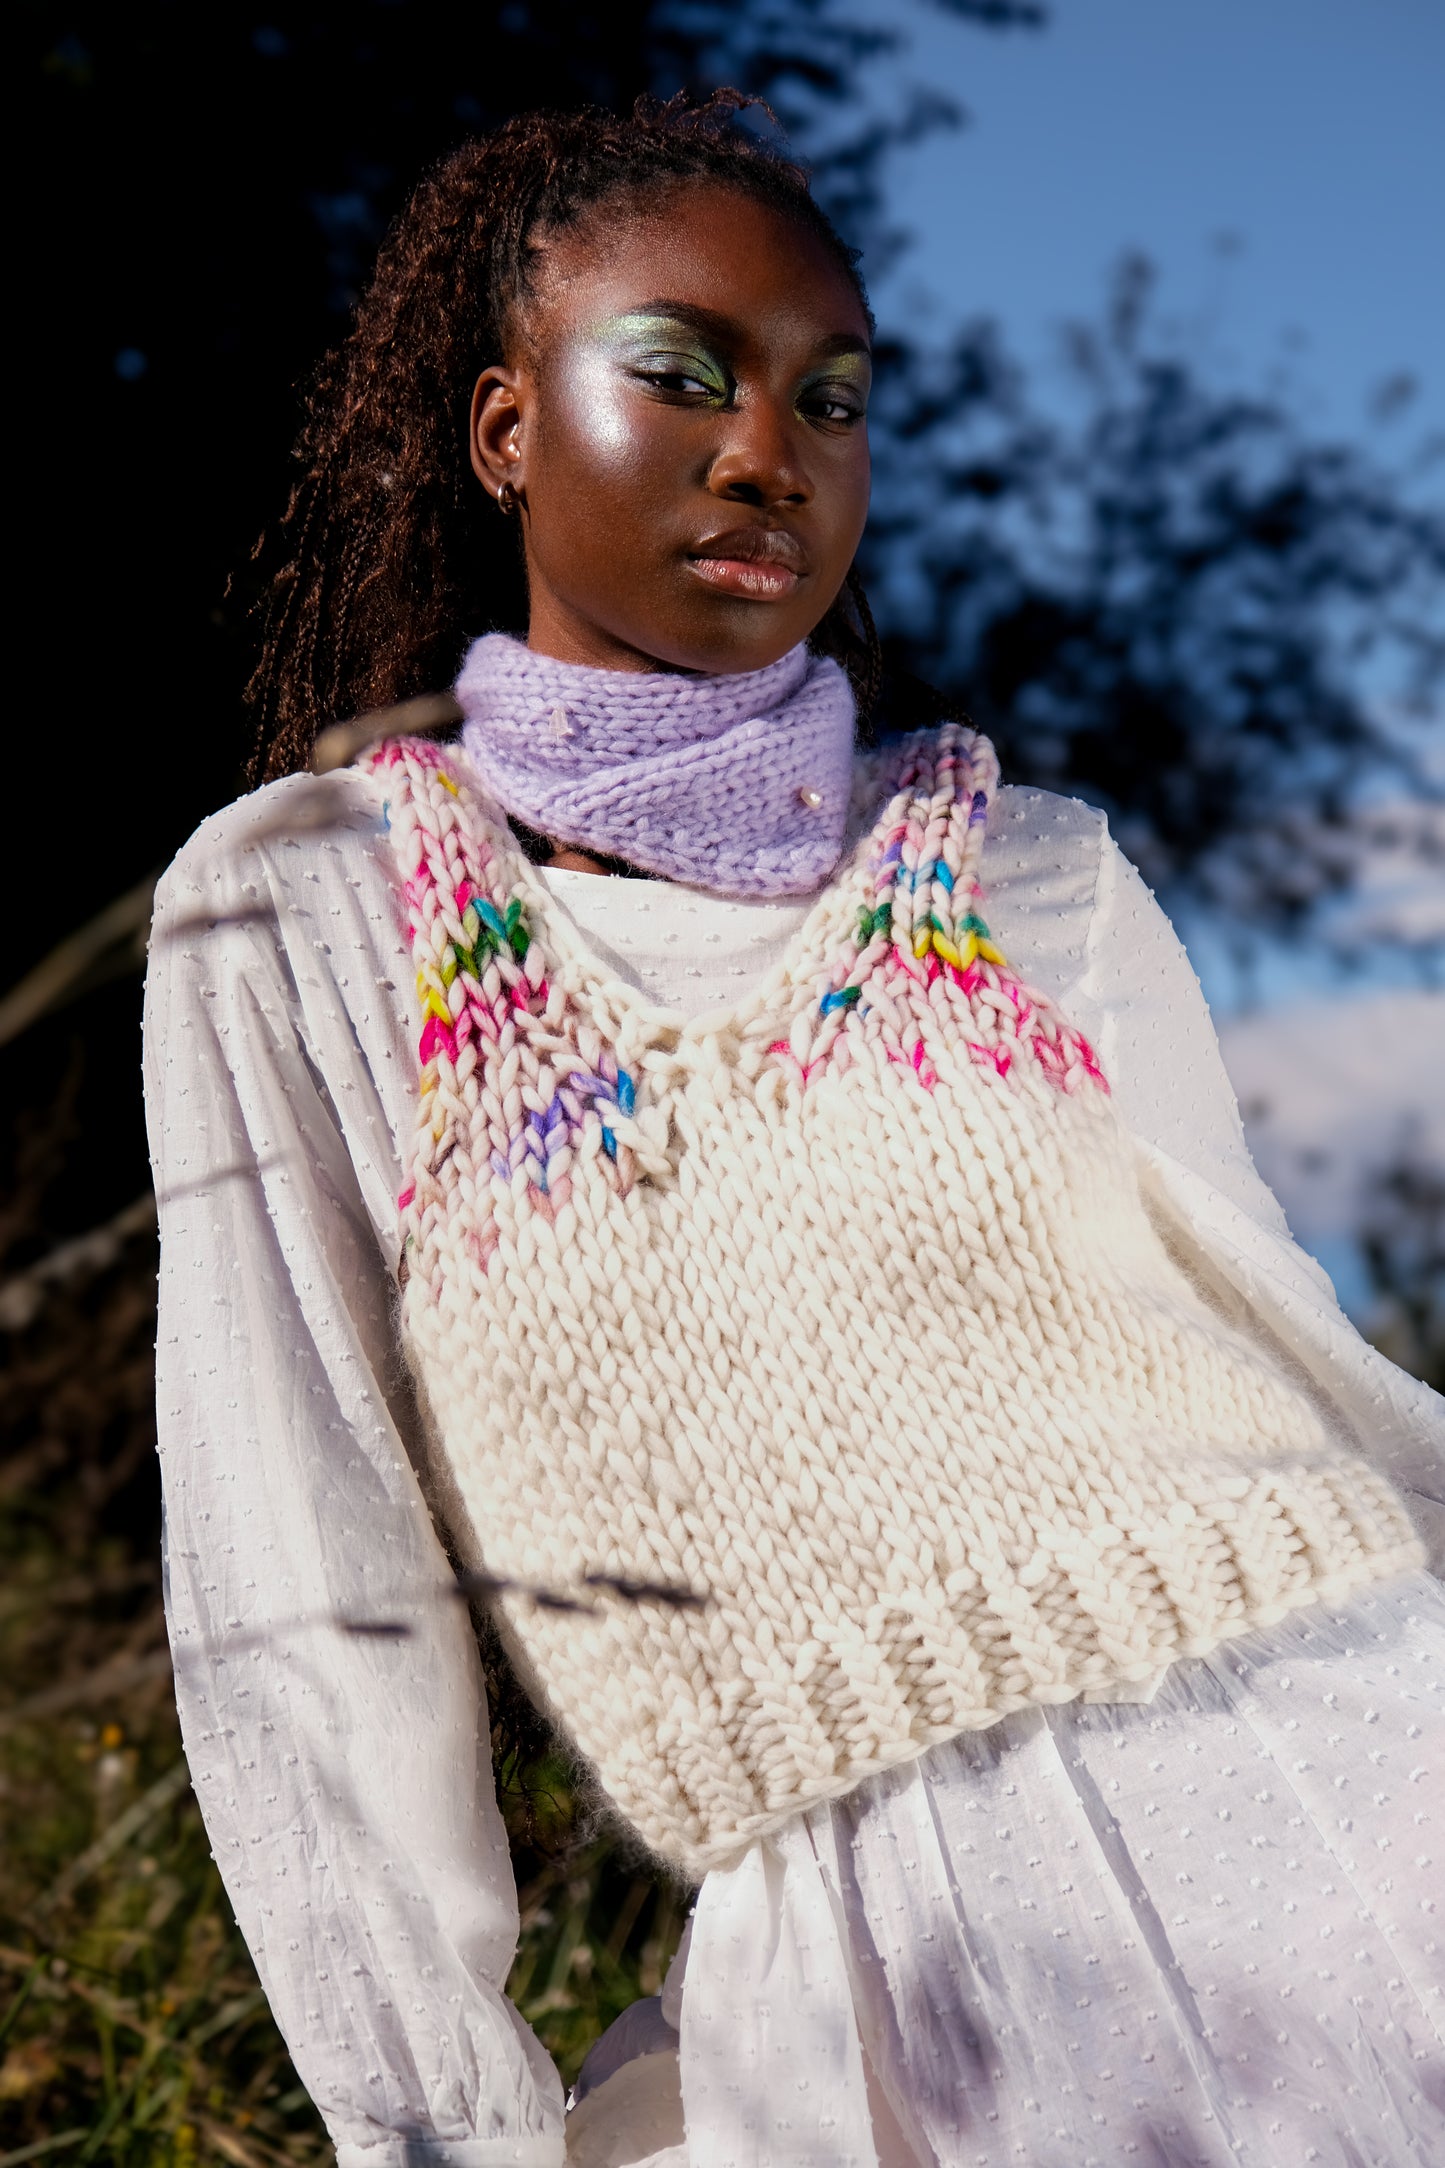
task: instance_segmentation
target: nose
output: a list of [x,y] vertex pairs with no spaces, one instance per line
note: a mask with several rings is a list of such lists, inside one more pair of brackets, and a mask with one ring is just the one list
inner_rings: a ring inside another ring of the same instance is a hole
[[730,412],[728,440],[715,456],[708,471],[708,490],[718,499],[763,508],[787,505],[798,509],[812,501],[815,487],[803,461],[798,422],[790,407],[781,408],[768,399],[750,399]]

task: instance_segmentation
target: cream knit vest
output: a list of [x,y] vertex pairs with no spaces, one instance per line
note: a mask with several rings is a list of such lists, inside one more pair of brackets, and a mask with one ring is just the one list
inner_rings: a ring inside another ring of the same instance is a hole
[[684,1022],[613,979],[581,948],[453,748],[394,742],[375,756],[407,902],[423,1017],[419,1137],[402,1207],[408,1247],[402,1323],[455,1540],[468,1562],[503,1577],[585,1596],[588,1575],[691,1588],[707,1600],[695,1610],[599,1592],[578,1612],[508,1596],[499,1610],[521,1672],[649,1846],[697,1875],[801,1808],[1006,1712],[1132,1681],[1300,1606],[1420,1562],[1414,1531],[1389,1485],[1330,1435],[1304,1390],[1211,1308],[1167,1252],[1142,1203],[1131,1146],[1087,1042],[1008,970],[979,914],[979,867],[996,766],[988,741],[949,725],[902,742],[859,776],[877,817],[773,973],[737,1007]]

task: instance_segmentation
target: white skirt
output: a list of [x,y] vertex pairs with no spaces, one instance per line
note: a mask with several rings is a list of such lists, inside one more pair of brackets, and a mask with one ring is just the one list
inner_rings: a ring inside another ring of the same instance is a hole
[[1445,2160],[1445,1964],[1439,1928],[1439,1821],[1445,1813],[1445,1589],[1423,1573],[1288,1621],[1171,1668],[1148,1703],[1071,1704],[1020,1712],[803,1815],[705,1883],[663,1996],[634,2005],[588,2055],[568,2119],[568,2161],[578,2168],[1190,2168],[1426,2168]]

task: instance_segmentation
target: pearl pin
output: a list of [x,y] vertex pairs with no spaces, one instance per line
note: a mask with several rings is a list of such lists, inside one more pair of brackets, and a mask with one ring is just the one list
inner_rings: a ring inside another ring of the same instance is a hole
[[798,789],[797,796],[802,805],[811,810],[819,810],[823,804],[823,793],[814,787],[805,785]]

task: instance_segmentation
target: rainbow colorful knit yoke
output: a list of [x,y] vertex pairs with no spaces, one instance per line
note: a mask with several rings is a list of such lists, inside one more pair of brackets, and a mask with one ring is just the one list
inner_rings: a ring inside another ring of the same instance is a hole
[[[504,825],[452,771],[455,754],[424,741],[394,741],[372,755],[373,772],[402,781],[406,832],[397,834],[423,1020],[418,1052],[421,1096],[440,1144],[451,1117],[452,1088],[482,1066],[491,1173],[503,1185],[522,1181],[549,1218],[566,1198],[572,1164],[593,1122],[609,1177],[625,1189],[636,1175],[637,1082],[575,1000],[553,983],[518,886],[522,860]],[[738,1009],[738,1030],[765,1034],[766,1054],[804,1091],[825,1066],[839,1071],[870,1049],[911,1072],[923,1090],[935,1089],[937,1033],[961,1039],[973,1063],[1004,1080],[1023,1062],[1062,1092],[1108,1087],[1088,1040],[1012,974],[982,915],[978,870],[998,769],[991,744],[960,725],[902,740],[891,761],[891,796],[862,858],[863,900],[851,908],[852,927],[810,981],[797,974],[771,1014]],[[404,1210],[414,1200],[414,1183],[398,1199]],[[475,800],[462,814],[462,790]]]

